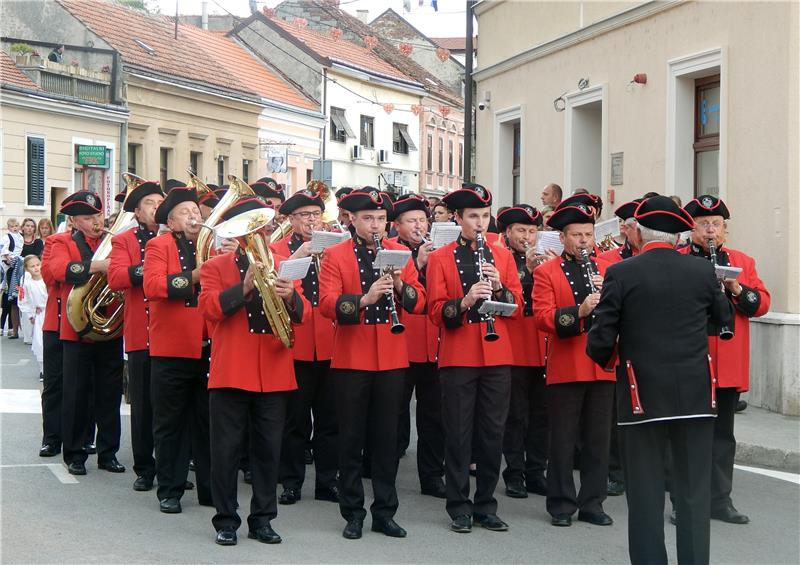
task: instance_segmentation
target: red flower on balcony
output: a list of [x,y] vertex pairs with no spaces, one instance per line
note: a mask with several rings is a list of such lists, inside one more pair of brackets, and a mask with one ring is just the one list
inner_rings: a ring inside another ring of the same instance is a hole
[[364,42],[368,49],[374,49],[378,44],[378,38],[374,36],[368,36],[364,38]]
[[78,67],[80,66],[80,62],[76,59],[72,59],[70,63],[71,66],[74,67]]
[[404,56],[408,56],[412,53],[413,49],[412,45],[408,43],[401,43],[399,46],[399,50]]
[[101,72],[108,73],[112,72],[111,71],[111,67],[108,65],[103,65],[101,68]]
[[335,41],[337,41],[342,37],[343,33],[342,29],[336,28],[331,28],[329,33],[330,33],[331,38]]
[[449,50],[445,48],[440,47],[436,49],[436,54],[438,58],[442,61],[447,61],[450,57],[450,52]]
[[392,103],[384,103],[383,106],[384,111],[388,114],[392,113],[395,107],[396,106]]

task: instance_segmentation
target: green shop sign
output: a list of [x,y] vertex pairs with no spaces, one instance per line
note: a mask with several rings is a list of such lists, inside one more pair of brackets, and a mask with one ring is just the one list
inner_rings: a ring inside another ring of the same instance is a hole
[[85,165],[99,167],[106,167],[106,147],[98,145],[78,145],[77,163],[80,165]]

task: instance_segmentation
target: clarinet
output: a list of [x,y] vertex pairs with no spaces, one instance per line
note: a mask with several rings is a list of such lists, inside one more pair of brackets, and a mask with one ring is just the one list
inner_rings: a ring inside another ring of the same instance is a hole
[[589,252],[586,248],[580,248],[580,255],[583,261],[583,264],[588,276],[591,294],[599,293],[599,290],[594,283],[592,277],[598,274],[595,270],[593,265],[591,262]]
[[[394,334],[404,333],[405,327],[400,321],[397,311],[393,287],[386,295],[389,305],[389,309],[391,321],[391,326],[390,331]],[[373,234],[373,239],[376,249],[376,254],[382,250],[380,233]],[[387,267],[384,271],[383,275],[389,274],[394,270],[393,267]]]
[[[477,268],[480,281],[484,282],[488,282],[488,278],[484,275],[482,267],[486,262],[484,253],[485,241],[482,232],[476,232],[476,241],[478,254],[477,263]],[[493,314],[488,314],[483,316],[486,323],[486,332],[483,340],[491,342],[498,340],[499,336],[495,330],[495,319]]]
[[[734,336],[734,332],[732,328],[727,325],[724,325],[719,327],[719,338],[726,341],[732,339]],[[715,268],[718,266],[716,250],[716,246],[713,239],[708,239],[708,246],[710,259],[713,267]]]

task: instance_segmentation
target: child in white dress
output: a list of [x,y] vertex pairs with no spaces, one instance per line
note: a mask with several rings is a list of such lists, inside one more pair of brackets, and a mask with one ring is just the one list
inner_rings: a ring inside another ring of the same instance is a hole
[[41,274],[41,263],[37,255],[29,255],[24,258],[24,268],[25,272],[19,305],[22,315],[28,318],[32,326],[32,344],[31,348],[38,362],[40,370],[40,380],[42,379],[43,363],[43,324],[47,299],[47,289]]

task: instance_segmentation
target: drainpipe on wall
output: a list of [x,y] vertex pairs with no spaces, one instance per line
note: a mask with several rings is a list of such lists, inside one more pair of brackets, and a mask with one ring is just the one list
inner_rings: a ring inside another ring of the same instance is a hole
[[[123,122],[120,126],[119,147],[119,165],[120,169],[118,178],[121,178],[121,174],[127,171],[127,148],[128,126],[127,122]],[[114,191],[114,187],[115,183],[112,182],[112,192],[116,195],[120,190]],[[121,208],[121,204],[116,203],[118,209]]]
[[465,75],[464,138],[465,145],[464,150],[464,169],[463,182],[472,182],[473,173],[472,175],[473,133],[473,81],[472,77],[473,67],[473,8],[476,0],[466,0],[466,42]]

